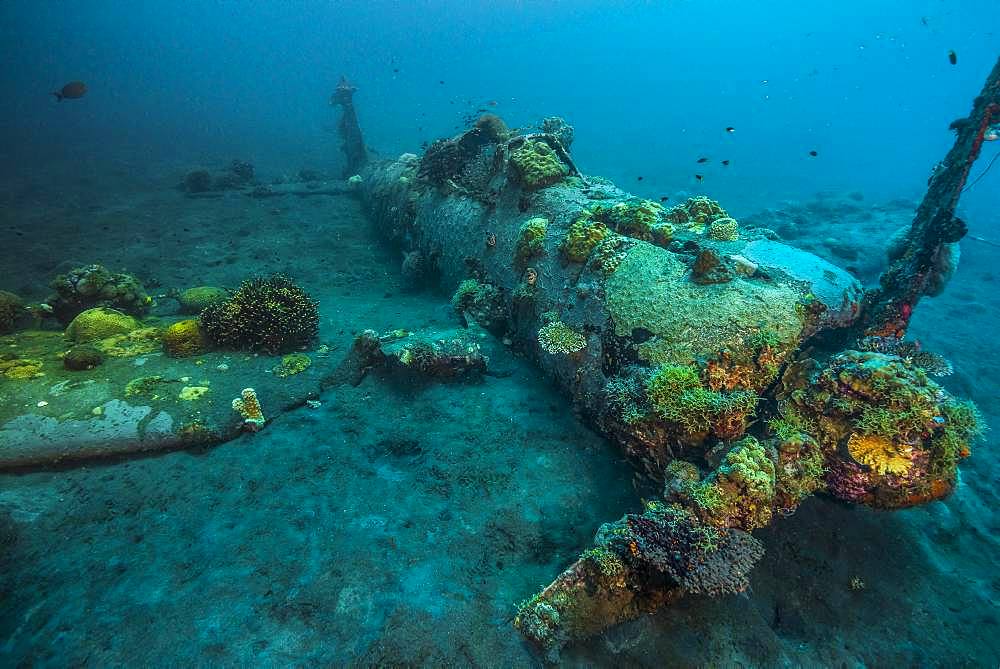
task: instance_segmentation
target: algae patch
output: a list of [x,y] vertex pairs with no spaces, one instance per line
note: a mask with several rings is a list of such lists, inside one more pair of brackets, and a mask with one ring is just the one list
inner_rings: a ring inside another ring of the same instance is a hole
[[693,283],[687,279],[687,267],[671,252],[641,241],[629,249],[613,274],[606,281],[607,306],[612,317],[617,336],[630,337],[635,330],[646,331],[652,335],[638,346],[639,358],[652,364],[686,365],[710,358],[722,350],[742,351],[749,336],[762,331],[773,333],[782,348],[795,347],[801,335],[803,324],[798,305],[799,295],[795,289],[779,284],[766,284],[739,279],[723,284],[704,286]]

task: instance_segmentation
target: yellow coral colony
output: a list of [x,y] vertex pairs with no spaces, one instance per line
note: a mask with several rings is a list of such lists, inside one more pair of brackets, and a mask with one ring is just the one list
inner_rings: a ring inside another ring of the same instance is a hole
[[851,456],[855,461],[870,467],[880,474],[904,474],[913,466],[910,458],[911,448],[898,445],[886,438],[872,435],[863,435],[855,433],[848,439],[848,449]]
[[237,398],[232,401],[232,406],[234,410],[240,413],[244,420],[244,428],[250,431],[257,431],[264,425],[265,421],[255,390],[252,388],[244,388],[241,393],[241,398]]

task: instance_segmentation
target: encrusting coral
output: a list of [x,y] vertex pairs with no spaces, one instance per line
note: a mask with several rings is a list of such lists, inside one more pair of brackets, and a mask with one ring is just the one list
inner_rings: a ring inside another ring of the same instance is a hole
[[305,291],[286,276],[277,274],[267,278],[255,278],[244,281],[226,301],[213,303],[204,308],[199,318],[202,329],[212,343],[219,347],[258,351],[270,354],[284,353],[309,346],[317,338],[319,320],[317,304]]
[[80,343],[109,338],[115,335],[123,335],[139,328],[140,324],[135,318],[115,309],[103,307],[96,307],[79,313],[66,328],[65,334],[68,339],[76,343]]
[[222,288],[211,286],[199,286],[187,289],[176,294],[176,298],[180,305],[180,309],[181,313],[194,315],[198,314],[206,307],[216,303],[225,301],[229,296],[229,292]]
[[545,217],[535,217],[523,223],[520,227],[515,248],[515,263],[522,265],[531,258],[544,253],[544,244],[549,222]]
[[526,190],[535,190],[553,185],[569,174],[569,168],[561,161],[557,152],[545,142],[540,140],[526,140],[510,155],[510,162],[519,180]]
[[185,357],[199,354],[205,352],[208,348],[208,342],[201,330],[198,319],[187,319],[174,323],[163,331],[162,336],[164,350],[170,357]]
[[565,258],[573,262],[584,262],[589,258],[595,247],[611,232],[603,222],[593,220],[589,214],[578,217],[571,225],[561,246],[561,250]]

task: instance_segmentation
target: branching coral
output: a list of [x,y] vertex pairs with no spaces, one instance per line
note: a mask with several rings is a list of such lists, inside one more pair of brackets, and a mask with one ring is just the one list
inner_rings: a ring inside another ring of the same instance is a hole
[[671,465],[667,472],[667,493],[690,508],[706,523],[715,527],[739,528],[747,531],[767,525],[772,517],[776,492],[777,475],[772,451],[753,437],[746,437],[728,451],[718,468],[703,480],[698,481],[696,469],[691,464]]
[[746,418],[754,411],[757,399],[753,392],[742,390],[726,393],[714,391],[704,387],[695,368],[687,366],[662,365],[649,376],[645,385],[650,405],[660,418],[677,424],[688,436],[712,431],[721,438],[731,439],[739,437],[745,428]]
[[587,341],[585,337],[560,321],[556,320],[546,324],[538,331],[538,341],[541,348],[546,352],[552,354],[573,354],[585,349]]
[[317,304],[306,292],[289,278],[282,275],[275,275],[269,278],[255,278],[244,281],[228,300],[210,305],[203,310],[199,318],[203,330],[211,342],[222,347],[260,351],[270,354],[282,353],[306,347],[317,338],[319,320]]
[[243,419],[243,425],[246,430],[256,432],[265,424],[266,420],[263,414],[256,392],[253,388],[244,388],[241,393],[241,397],[233,400],[232,405],[233,409],[240,414]]
[[617,377],[608,381],[605,387],[605,395],[611,408],[615,411],[617,417],[628,425],[633,425],[643,420],[649,412],[648,404],[645,394],[643,384],[633,376]]

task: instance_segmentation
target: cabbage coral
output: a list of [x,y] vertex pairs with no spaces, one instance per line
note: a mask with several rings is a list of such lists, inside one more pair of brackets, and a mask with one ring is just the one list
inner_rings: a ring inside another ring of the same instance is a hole
[[912,448],[898,445],[885,437],[853,433],[848,440],[848,449],[851,456],[855,461],[870,467],[880,474],[893,474],[900,475],[906,473],[912,466]]

